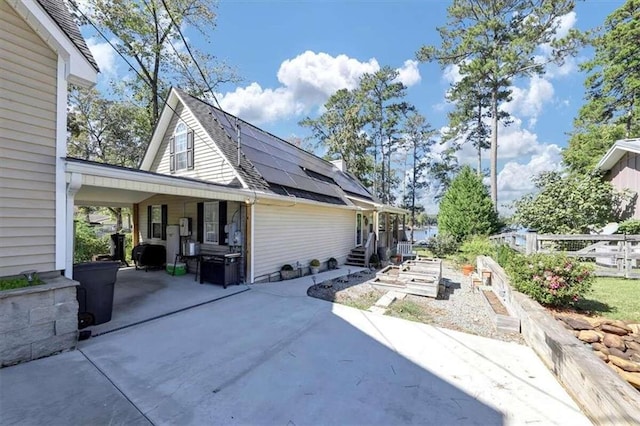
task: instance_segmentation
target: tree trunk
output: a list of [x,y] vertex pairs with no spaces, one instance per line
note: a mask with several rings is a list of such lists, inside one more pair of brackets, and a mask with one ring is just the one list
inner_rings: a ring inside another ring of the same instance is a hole
[[478,136],[477,145],[478,152],[477,155],[477,174],[480,178],[482,175],[482,139],[480,139],[483,133],[482,130],[482,101],[483,100],[479,99],[478,104],[478,109],[477,138]]
[[491,94],[492,124],[492,129],[490,153],[490,175],[491,197],[494,206],[494,210],[497,211],[498,202],[497,191],[497,163],[498,141],[498,88],[494,87]]
[[414,239],[415,217],[415,208],[416,186],[416,176],[417,178],[416,168],[417,146],[417,142],[414,141],[413,152],[413,177],[411,190],[412,194],[411,217],[411,225],[412,223],[411,232],[411,242],[413,243]]

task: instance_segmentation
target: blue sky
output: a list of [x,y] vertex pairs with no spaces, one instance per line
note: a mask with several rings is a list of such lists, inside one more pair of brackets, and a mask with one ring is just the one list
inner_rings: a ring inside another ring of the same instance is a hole
[[[401,79],[408,87],[408,98],[437,130],[445,126],[447,106],[443,98],[450,82],[455,80],[455,69],[442,70],[437,64],[422,64],[415,62],[415,52],[424,44],[441,44],[436,28],[445,24],[448,1],[416,0],[334,0],[330,1],[256,0],[221,0],[218,9],[218,26],[211,31],[209,44],[187,27],[185,33],[193,45],[214,55],[236,69],[242,81],[236,84],[218,87],[218,98],[223,108],[283,138],[308,136],[308,132],[296,124],[306,116],[315,116],[330,94],[342,87],[352,88],[360,75],[386,65],[401,70]],[[560,168],[560,150],[566,145],[573,119],[584,97],[583,76],[576,65],[591,54],[586,49],[575,59],[569,60],[562,68],[552,67],[545,76],[515,81],[513,101],[503,107],[514,115],[514,124],[500,131],[499,204],[511,201],[532,190],[531,178],[540,172]],[[563,19],[562,28],[590,29],[602,23],[607,15],[623,4],[622,0],[592,0],[578,3],[576,11]],[[101,39],[92,39],[89,44],[102,70],[100,87],[112,79],[120,79],[126,70]],[[475,152],[466,148],[459,153],[460,163],[475,164]],[[427,193],[422,201],[433,212],[436,208]],[[436,145],[434,155],[444,148]]]

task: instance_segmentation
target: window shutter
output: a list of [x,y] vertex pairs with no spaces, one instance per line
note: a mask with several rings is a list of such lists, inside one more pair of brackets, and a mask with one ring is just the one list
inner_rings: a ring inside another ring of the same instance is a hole
[[166,228],[168,221],[168,206],[164,203],[162,206],[161,204],[162,223],[161,228],[162,226],[162,231],[161,229],[162,235],[162,240],[166,240],[167,239]]
[[225,238],[226,234],[225,233],[225,227],[227,223],[227,201],[219,201],[219,208],[218,212],[219,220],[218,245],[226,245]]
[[153,238],[152,237],[152,207],[150,204],[147,208],[147,239]]
[[189,169],[193,169],[194,167],[194,131],[192,130],[187,133],[187,168]]
[[197,203],[197,241],[203,244],[204,240],[203,238],[204,234],[204,202],[199,202],[201,203]]
[[175,138],[171,137],[169,142],[170,148],[170,172],[174,173],[175,169]]

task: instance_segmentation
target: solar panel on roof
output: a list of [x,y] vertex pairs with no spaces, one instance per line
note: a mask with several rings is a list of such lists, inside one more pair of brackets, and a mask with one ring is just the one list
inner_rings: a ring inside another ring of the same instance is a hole
[[[242,148],[245,155],[253,164],[267,182],[274,183],[288,187],[298,188],[302,191],[315,193],[322,197],[324,193],[329,197],[341,198],[342,195],[335,185],[347,192],[367,198],[371,198],[369,192],[348,175],[341,172],[336,172],[332,165],[270,134],[242,121],[240,127]],[[236,118],[212,107],[214,115],[233,140],[237,131],[235,126]],[[303,167],[315,173],[326,176],[333,180],[335,184],[330,183],[318,176],[310,176],[299,167]]]

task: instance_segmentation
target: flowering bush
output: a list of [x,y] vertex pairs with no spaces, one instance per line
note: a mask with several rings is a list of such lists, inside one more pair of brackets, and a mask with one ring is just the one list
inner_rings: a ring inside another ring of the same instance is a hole
[[554,306],[567,306],[572,305],[585,295],[589,290],[593,281],[592,268],[562,254],[545,254],[538,253],[528,256],[520,256],[508,263],[507,269],[515,289],[528,295],[543,305]]

